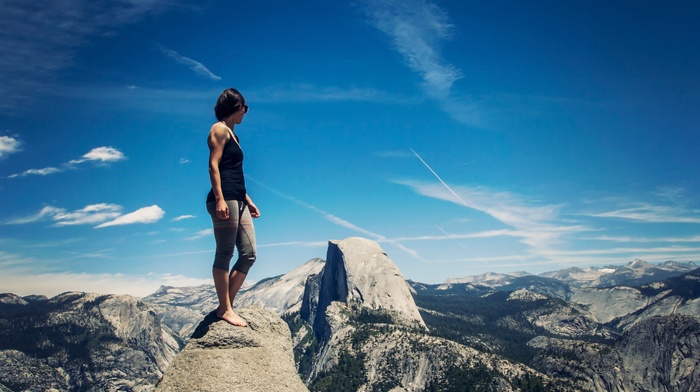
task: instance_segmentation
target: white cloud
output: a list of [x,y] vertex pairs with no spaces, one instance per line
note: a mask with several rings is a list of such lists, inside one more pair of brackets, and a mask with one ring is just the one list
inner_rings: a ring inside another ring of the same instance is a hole
[[187,164],[191,161],[189,159],[182,157],[184,158],[180,158],[179,163],[182,164]]
[[87,153],[83,155],[83,159],[73,162],[77,163],[81,163],[87,161],[114,162],[126,159],[126,158],[122,152],[112,147],[99,147],[93,149]]
[[161,219],[165,213],[162,209],[156,205],[142,208],[131,213],[122,215],[122,211],[123,207],[119,205],[106,203],[96,203],[74,211],[67,211],[67,209],[50,206],[45,206],[36,214],[30,216],[13,219],[3,223],[8,224],[26,224],[44,220],[50,220],[54,222],[53,226],[59,227],[102,223],[95,228],[119,225],[124,225],[138,223],[152,223]]
[[449,38],[454,28],[449,22],[447,14],[438,6],[425,0],[391,0],[387,1],[366,1],[364,9],[370,23],[389,37],[397,51],[402,55],[408,66],[422,77],[427,91],[431,94],[438,96],[447,96],[454,82],[461,78],[461,72],[455,67],[444,62],[440,54],[438,47],[440,41]]
[[71,212],[62,211],[53,214],[52,218],[56,221],[55,226],[64,226],[90,224],[102,222],[109,219],[113,219],[121,215],[121,211],[122,207],[118,205],[105,203],[100,203],[98,204],[88,205],[82,209]]
[[135,224],[136,223],[153,223],[159,221],[164,215],[166,212],[156,205],[141,208],[133,212],[118,217],[111,221],[100,224],[95,228],[101,228],[111,226]]
[[125,155],[120,151],[112,147],[97,147],[83,155],[81,159],[73,160],[65,163],[59,167],[48,167],[41,169],[29,169],[21,173],[11,174],[8,178],[24,177],[30,175],[47,175],[65,171],[69,169],[75,169],[77,165],[87,162],[92,162],[107,163],[120,161],[126,159]]
[[578,225],[564,225],[560,223],[560,212],[561,206],[535,202],[514,193],[493,190],[485,187],[453,186],[447,184],[419,155],[414,152],[416,156],[437,179],[439,183],[429,183],[414,181],[395,181],[410,188],[422,195],[447,201],[485,213],[500,222],[514,229],[500,234],[519,237],[521,242],[529,247],[528,251],[534,256],[546,257],[551,251],[564,243],[565,238],[573,234],[593,230],[589,227]]
[[213,236],[213,229],[209,228],[210,229],[206,229],[198,231],[195,235],[187,238],[187,240],[194,240],[202,238],[207,237]]
[[217,81],[221,80],[221,77],[212,73],[208,68],[201,63],[197,61],[187,57],[183,56],[175,51],[165,47],[161,45],[158,45],[160,51],[177,62],[177,63],[185,65],[198,75],[207,78],[211,80]]
[[8,178],[13,178],[22,177],[30,175],[38,175],[42,176],[51,174],[64,171],[63,170],[55,167],[48,167],[41,169],[29,169],[24,172],[10,175]]
[[[490,266],[501,269],[510,267],[523,268],[535,268],[548,266],[564,268],[570,265],[589,265],[622,264],[637,258],[652,262],[661,262],[667,260],[697,260],[700,250],[697,246],[669,246],[600,248],[570,249],[571,241],[588,240],[646,243],[700,243],[700,236],[694,235],[683,237],[636,238],[627,236],[580,236],[580,233],[600,230],[586,226],[564,221],[561,217],[561,205],[543,204],[513,193],[493,190],[485,187],[454,186],[443,183],[428,183],[413,181],[398,182],[409,187],[421,195],[447,201],[482,212],[512,228],[474,233],[394,239],[402,241],[441,240],[512,236],[528,247],[522,254],[493,257],[472,257],[449,260],[431,260],[431,262],[484,262],[495,261],[500,263]],[[627,219],[642,222],[692,222],[687,217],[679,219],[679,210],[671,208],[652,208],[648,205],[640,210],[634,208],[617,210],[610,213],[594,214],[589,216]],[[514,263],[501,263],[510,260]]]
[[409,186],[419,193],[427,196],[445,200],[484,212],[503,223],[513,227],[526,229],[541,226],[547,226],[558,217],[559,206],[553,205],[537,205],[524,199],[520,196],[512,193],[501,191],[495,191],[485,187],[468,187],[464,186],[458,187],[449,186],[415,151],[411,150],[420,161],[436,178],[441,184],[406,181],[397,183]]
[[8,155],[16,152],[20,150],[21,142],[20,140],[7,136],[0,136],[0,158],[6,157]]
[[452,37],[454,29],[446,12],[437,5],[427,0],[391,0],[377,1],[365,0],[363,8],[370,24],[388,36],[397,52],[402,56],[407,66],[419,75],[423,81],[423,88],[427,95],[436,99],[444,111],[457,121],[472,126],[485,127],[484,110],[481,104],[465,97],[455,97],[452,91],[454,83],[463,77],[461,70],[445,61],[440,52],[440,43]]
[[66,211],[64,209],[50,206],[44,206],[38,213],[33,215],[9,220],[4,224],[24,224],[36,222],[52,216]]
[[181,215],[171,220],[171,222],[175,222],[188,219],[192,219],[196,217],[193,215]]
[[52,206],[45,206],[36,214],[29,216],[15,219],[5,222],[7,224],[26,224],[49,219],[55,222],[53,226],[65,226],[87,224],[92,224],[115,218],[120,215],[121,206],[113,204],[101,203],[87,206],[81,209],[70,212],[65,209]]

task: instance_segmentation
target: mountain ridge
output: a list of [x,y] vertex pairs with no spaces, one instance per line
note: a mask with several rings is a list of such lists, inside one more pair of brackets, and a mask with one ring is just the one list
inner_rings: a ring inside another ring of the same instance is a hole
[[[617,391],[630,391],[652,381],[639,372],[653,372],[658,390],[673,391],[699,383],[698,365],[693,359],[700,343],[691,335],[673,334],[677,326],[696,332],[700,313],[700,269],[692,269],[696,264],[670,261],[658,265],[636,260],[623,265],[594,269],[575,268],[537,275],[525,273],[476,275],[461,283],[457,278],[438,285],[407,281],[379,245],[364,238],[330,242],[327,260],[312,259],[284,275],[268,278],[241,290],[236,304],[263,306],[284,319],[289,326],[297,371],[313,391],[402,389],[410,392],[472,385],[493,386],[493,390],[594,389],[614,385]],[[145,298],[70,292],[53,297],[0,294],[0,337],[11,333],[15,320],[26,320],[25,325],[42,330],[32,317],[54,311],[53,320],[77,326],[62,330],[62,335],[94,348],[85,352],[115,359],[120,352],[138,359],[154,348],[147,341],[159,341],[158,361],[131,360],[149,365],[142,371],[99,372],[77,377],[64,358],[41,357],[31,350],[61,349],[58,341],[20,338],[25,346],[10,347],[7,338],[0,350],[0,374],[0,385],[12,385],[14,389],[43,382],[63,391],[79,379],[82,385],[116,385],[133,390],[151,391],[154,381],[193,333],[198,323],[218,305],[212,284],[192,287],[162,287]],[[626,369],[620,377],[603,371],[616,366]],[[634,340],[634,336],[648,336],[657,346]],[[45,348],[29,346],[28,341],[38,341]],[[328,278],[324,277],[329,261],[333,266]],[[591,378],[590,369],[599,369],[599,376]],[[631,284],[605,287],[609,282]],[[640,364],[635,355],[654,366]],[[117,352],[104,351],[110,346],[118,348]],[[608,353],[598,360],[594,353]],[[378,259],[384,267],[372,267]],[[325,327],[314,329],[316,320]],[[334,282],[323,288],[324,279]],[[657,356],[658,352],[668,352],[670,356]],[[578,378],[586,376],[592,381],[584,382]],[[636,347],[634,353],[623,346]]]

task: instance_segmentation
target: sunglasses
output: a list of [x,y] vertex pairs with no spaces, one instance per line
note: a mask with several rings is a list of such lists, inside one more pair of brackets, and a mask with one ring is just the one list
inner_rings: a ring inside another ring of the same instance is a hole
[[242,103],[242,106],[244,110],[244,114],[248,112],[249,108],[249,106],[248,105],[244,103],[243,105]]

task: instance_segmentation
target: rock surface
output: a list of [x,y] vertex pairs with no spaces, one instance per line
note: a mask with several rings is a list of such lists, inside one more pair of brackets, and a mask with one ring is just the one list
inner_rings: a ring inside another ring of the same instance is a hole
[[551,338],[540,336],[530,341],[530,345],[541,350],[533,361],[533,366],[544,373],[557,375],[571,381],[575,390],[594,391],[652,391],[675,392],[700,390],[700,322],[698,318],[684,315],[652,317],[639,323],[626,332],[620,341],[612,345]]
[[213,314],[208,315],[199,325],[183,351],[179,353],[158,385],[156,391],[165,392],[217,391],[264,392],[309,391],[296,373],[289,327],[280,317],[269,311],[261,308],[245,308],[237,311],[249,324],[248,328],[234,327],[219,319]]
[[180,287],[162,286],[154,293],[142,299],[149,307],[159,314],[164,323],[177,333],[184,342],[191,336],[199,321],[203,318],[210,312],[218,307],[218,301],[213,283],[212,285],[206,285],[187,287]]
[[87,293],[68,292],[48,300],[39,298],[24,298],[20,300],[7,294],[0,295],[0,326],[10,326],[0,331],[0,382],[13,390],[24,391],[57,390],[116,391],[120,390],[139,391],[151,391],[169,363],[182,346],[180,340],[169,328],[162,324],[158,316],[137,298],[126,295],[102,295]]
[[[250,322],[252,328],[237,328],[206,316],[218,305],[212,284],[190,288],[164,287],[142,301],[128,296],[100,296],[82,293],[66,293],[53,298],[0,294],[0,391],[50,390],[151,391],[171,360],[200,324],[189,347],[174,360],[158,390],[202,391],[213,390],[258,392],[307,390],[297,373],[313,391],[431,391],[435,390],[554,391],[700,391],[700,270],[692,263],[668,262],[657,266],[637,260],[625,266],[566,270],[538,276],[525,273],[491,274],[452,280],[440,286],[406,281],[376,242],[357,238],[329,242],[328,263],[316,258],[284,275],[267,279],[241,291],[236,301],[237,310]],[[262,306],[268,309],[238,309],[244,304]]]
[[272,311],[274,314],[282,315],[286,313],[299,311],[302,301],[308,276],[318,274],[326,264],[322,259],[316,258],[308,261],[302,265],[283,275],[258,282],[250,289],[239,294],[236,299],[235,305],[241,307],[260,306]]
[[392,313],[396,319],[409,324],[415,324],[425,329],[425,324],[414,301],[409,287],[400,271],[383,250],[376,242],[362,238],[353,237],[340,241],[329,241],[326,263],[321,274],[317,308],[315,312],[304,309],[302,313],[315,313],[314,330],[317,334],[327,336],[330,332],[326,317],[325,311],[332,302],[355,303],[374,310],[382,310]]

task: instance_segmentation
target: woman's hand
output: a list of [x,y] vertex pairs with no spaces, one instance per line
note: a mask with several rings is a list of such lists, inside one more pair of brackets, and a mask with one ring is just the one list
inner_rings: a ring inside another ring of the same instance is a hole
[[259,209],[257,207],[254,203],[251,202],[247,204],[251,215],[254,218],[259,218],[261,214],[260,213]]
[[229,219],[230,213],[228,205],[225,201],[226,200],[219,200],[216,204],[216,212],[217,218],[224,220],[225,220]]

